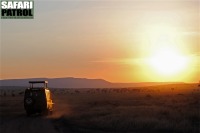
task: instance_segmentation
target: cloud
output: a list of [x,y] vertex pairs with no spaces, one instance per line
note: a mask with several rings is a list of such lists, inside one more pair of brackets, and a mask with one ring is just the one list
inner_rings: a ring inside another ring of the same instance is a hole
[[112,63],[117,64],[132,65],[140,65],[145,64],[147,59],[143,58],[108,58],[110,59],[105,59],[93,61],[91,62],[96,63]]

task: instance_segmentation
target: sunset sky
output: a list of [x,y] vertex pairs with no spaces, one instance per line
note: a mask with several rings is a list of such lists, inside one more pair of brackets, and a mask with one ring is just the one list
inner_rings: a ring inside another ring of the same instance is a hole
[[200,80],[200,0],[66,0],[61,1],[55,0],[49,1],[35,0],[34,19],[27,20],[21,19],[17,19],[0,20],[1,26],[1,45],[0,49],[1,55],[1,66],[0,79],[46,77],[50,78],[61,77],[101,78],[111,82],[122,82],[173,81],[196,82]]

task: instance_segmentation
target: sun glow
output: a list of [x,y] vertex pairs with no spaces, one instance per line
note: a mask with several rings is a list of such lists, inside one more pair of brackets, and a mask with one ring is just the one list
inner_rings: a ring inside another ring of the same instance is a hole
[[181,32],[181,28],[176,28],[173,24],[163,23],[159,24],[149,25],[146,28],[146,37],[149,41],[148,40],[149,47],[146,49],[148,54],[145,56],[149,57],[147,59],[148,65],[149,65],[151,69],[150,73],[154,74],[158,74],[158,76],[162,76],[171,79],[175,77],[178,77],[184,74],[181,72],[185,72],[189,71],[187,69],[190,63],[189,62],[189,56],[186,55],[187,51],[183,44],[182,40],[180,36]]
[[154,56],[150,57],[149,62],[150,65],[154,70],[160,74],[165,75],[174,75],[185,70],[188,64],[188,58],[185,56],[184,56],[177,50],[175,48],[173,49],[169,47],[165,48],[156,49],[158,50],[152,55]]

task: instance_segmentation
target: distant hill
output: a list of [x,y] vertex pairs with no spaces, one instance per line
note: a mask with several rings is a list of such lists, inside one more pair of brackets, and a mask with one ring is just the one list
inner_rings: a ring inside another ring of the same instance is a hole
[[126,87],[133,87],[150,86],[168,84],[177,84],[177,82],[150,82],[132,83],[112,83],[102,79],[96,79],[78,78],[68,77],[66,78],[38,78],[20,79],[12,79],[0,80],[0,86],[29,86],[28,82],[31,81],[35,81],[46,80],[49,82],[48,86],[52,88],[109,88]]

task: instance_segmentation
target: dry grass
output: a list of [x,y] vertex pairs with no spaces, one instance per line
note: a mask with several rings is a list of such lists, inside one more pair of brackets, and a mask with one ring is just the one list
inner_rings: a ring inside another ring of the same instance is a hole
[[[166,85],[149,87],[135,88],[105,89],[101,88],[97,89],[52,89],[55,105],[55,112],[53,116],[49,117],[56,129],[60,132],[73,132],[77,133],[82,132],[95,133],[114,132],[146,133],[196,133],[200,133],[200,88],[195,84],[186,84],[184,85]],[[23,96],[20,92],[21,90],[7,91],[7,96],[1,95],[0,112],[1,117],[14,116],[18,116],[24,114],[23,105]]]

